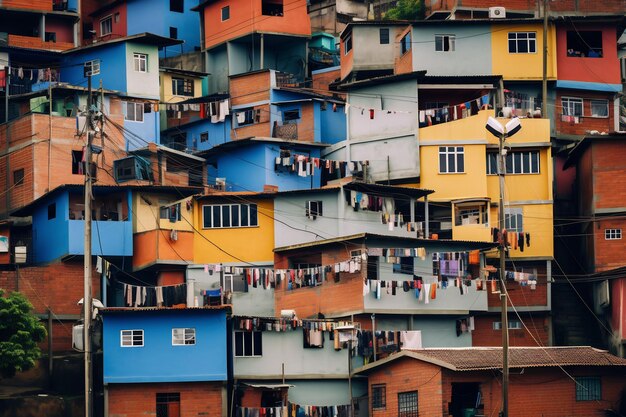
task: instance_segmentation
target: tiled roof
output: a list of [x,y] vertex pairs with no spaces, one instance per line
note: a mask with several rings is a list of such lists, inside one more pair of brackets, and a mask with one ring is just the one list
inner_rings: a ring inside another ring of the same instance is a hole
[[[626,367],[626,359],[615,356],[606,351],[587,346],[579,346],[575,347],[510,347],[509,352],[509,368],[541,367],[598,366],[621,366]],[[386,363],[403,358],[410,358],[425,361],[455,371],[468,371],[498,369],[502,369],[502,349],[498,347],[475,347],[473,348],[433,348],[414,350],[405,350],[356,370],[355,373],[365,373]]]

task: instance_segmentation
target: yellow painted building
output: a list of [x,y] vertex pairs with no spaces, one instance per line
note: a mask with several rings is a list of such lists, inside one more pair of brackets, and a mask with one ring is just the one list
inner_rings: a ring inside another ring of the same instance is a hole
[[[488,117],[495,115],[491,109],[472,117],[419,129],[421,177],[419,187],[436,191],[429,198],[433,205],[448,206],[453,239],[487,241],[492,239],[492,228],[498,225],[499,179],[497,174],[497,161],[498,139],[489,133],[485,128]],[[507,171],[504,194],[506,223],[510,231],[530,234],[531,245],[522,252],[519,248],[511,250],[511,259],[550,260],[553,256],[553,216],[552,185],[553,177],[548,119],[520,119],[523,128],[505,142],[507,154]],[[499,119],[504,125],[508,119]]]
[[[543,76],[543,26],[540,22],[521,24],[514,24],[505,21],[497,24],[493,24],[491,34],[492,74],[502,75],[504,80],[541,80]],[[556,30],[553,24],[548,26],[547,60],[547,78],[555,81],[557,72],[556,39]]]
[[194,238],[193,254],[194,264],[234,263],[245,267],[247,263],[255,264],[274,263],[274,206],[272,197],[260,193],[231,192],[199,196],[194,200],[193,221],[196,231]]
[[160,73],[160,99],[161,103],[171,104],[202,96],[202,79],[207,75],[199,72],[167,68],[161,68]]

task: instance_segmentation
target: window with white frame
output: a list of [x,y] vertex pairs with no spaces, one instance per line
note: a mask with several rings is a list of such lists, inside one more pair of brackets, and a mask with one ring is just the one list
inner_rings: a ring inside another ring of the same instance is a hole
[[144,346],[144,331],[137,329],[135,330],[121,330],[121,347],[140,347]]
[[172,328],[172,346],[185,345],[196,345],[196,332],[195,328]]
[[442,52],[446,52],[455,51],[455,35],[445,35],[435,35],[435,51]]
[[144,107],[143,103],[131,102],[123,102],[124,106],[124,116],[126,121],[143,122],[144,120],[143,115]]
[[[523,328],[522,325],[521,321],[517,320],[508,320],[508,329],[511,330],[519,330]],[[502,322],[498,321],[494,322],[493,323],[493,330],[501,330],[502,328]]]
[[308,201],[307,200],[305,209],[306,209],[305,213],[306,217],[312,220],[316,220],[317,216],[322,216],[322,208],[323,206],[322,201]]
[[235,357],[258,357],[262,356],[262,331],[236,331],[234,335]]
[[512,232],[523,232],[523,213],[522,208],[509,208],[505,210],[505,230]]
[[609,117],[609,104],[608,100],[595,99],[590,100],[591,114],[592,117],[596,117],[605,118]]
[[185,96],[189,96],[193,97],[194,93],[194,80],[185,78],[180,78],[172,77],[172,94],[175,95]]
[[509,53],[536,53],[536,32],[508,32],[508,45]]
[[112,33],[112,29],[113,19],[112,15],[110,15],[100,20],[100,36],[104,36],[108,35]]
[[583,116],[583,98],[566,97],[562,97],[561,101],[562,105],[562,114],[568,116],[579,116],[579,117]]
[[[506,170],[506,174],[538,174],[540,171],[540,167],[539,163],[540,159],[538,150],[534,150],[530,151],[516,151],[508,152],[505,158]],[[487,155],[487,175],[498,175],[498,156],[497,152],[489,152]]]
[[439,146],[439,173],[464,173],[464,147],[460,146]]
[[148,58],[147,54],[138,53],[134,53],[133,55],[134,67],[134,71],[137,72],[144,72],[144,73],[148,71]]
[[605,240],[621,240],[622,238],[622,229],[620,228],[613,228],[611,229],[605,229]]
[[237,111],[235,115],[237,123],[237,127],[240,127],[260,122],[261,109],[248,108],[250,109],[244,109]]
[[216,204],[212,205],[203,205],[203,228],[227,228],[254,227],[258,226],[258,211],[257,204]]
[[469,203],[455,204],[455,226],[466,225],[479,224],[488,225],[488,211],[486,202],[481,202],[477,203],[473,202],[474,203]]

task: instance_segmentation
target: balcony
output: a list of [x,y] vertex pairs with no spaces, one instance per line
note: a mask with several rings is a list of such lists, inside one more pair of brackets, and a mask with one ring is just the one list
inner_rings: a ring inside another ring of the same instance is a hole
[[75,47],[73,43],[67,42],[53,42],[49,41],[47,42],[38,37],[23,36],[19,35],[8,34],[8,46],[29,49],[33,49],[53,51],[65,51]]

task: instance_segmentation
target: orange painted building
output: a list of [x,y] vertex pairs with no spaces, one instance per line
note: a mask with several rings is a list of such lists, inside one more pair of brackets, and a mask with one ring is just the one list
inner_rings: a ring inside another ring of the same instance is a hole
[[282,0],[252,0],[248,2],[237,2],[230,0],[208,0],[203,2],[196,8],[202,15],[204,49],[210,49],[225,42],[242,37],[251,33],[260,33],[310,36],[311,32],[310,20],[307,13],[307,2],[303,0],[288,1]]

